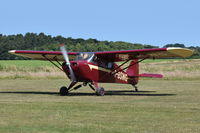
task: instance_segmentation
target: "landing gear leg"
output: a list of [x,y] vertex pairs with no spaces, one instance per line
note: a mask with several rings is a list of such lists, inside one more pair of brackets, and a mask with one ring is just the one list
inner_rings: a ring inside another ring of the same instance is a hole
[[89,86],[94,92],[95,90],[95,89],[90,83]]
[[136,92],[138,92],[138,87],[136,85],[132,85],[135,89]]

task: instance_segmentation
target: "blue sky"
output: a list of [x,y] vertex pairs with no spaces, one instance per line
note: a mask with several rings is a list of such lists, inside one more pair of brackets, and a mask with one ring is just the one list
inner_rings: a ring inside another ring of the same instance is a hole
[[118,41],[124,41],[134,43],[138,43],[154,45],[162,47],[163,45],[171,43],[182,43],[188,46],[200,46],[200,0],[127,0],[0,0],[0,33],[5,35],[18,34],[24,34],[27,32],[31,32],[38,33],[43,32],[46,34],[54,36],[61,35],[65,37],[80,38],[88,39],[89,38],[94,38],[99,40]]

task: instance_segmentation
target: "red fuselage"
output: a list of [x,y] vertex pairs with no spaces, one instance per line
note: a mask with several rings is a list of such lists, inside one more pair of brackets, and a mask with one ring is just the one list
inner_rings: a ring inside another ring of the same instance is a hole
[[[75,74],[77,82],[92,82],[111,83],[117,83],[132,84],[134,85],[138,83],[138,76],[135,76],[135,77],[131,75],[131,78],[128,74],[130,70],[126,72],[122,70],[118,66],[116,63],[110,62],[112,63],[99,62],[97,63],[89,62],[85,60],[80,60],[76,61],[71,61],[71,66]],[[70,78],[68,67],[64,62],[62,66],[62,67],[67,76]],[[132,71],[134,72],[138,72],[138,67],[134,67]]]

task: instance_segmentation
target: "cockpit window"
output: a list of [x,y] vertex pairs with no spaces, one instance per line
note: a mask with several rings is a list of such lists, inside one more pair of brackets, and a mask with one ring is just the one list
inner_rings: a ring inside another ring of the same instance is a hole
[[104,60],[100,59],[96,56],[95,57],[94,53],[90,52],[82,52],[84,53],[80,53],[76,56],[76,60],[84,60],[95,64],[101,67],[108,69],[112,69],[113,67],[113,62],[108,62]]
[[80,53],[76,56],[76,60],[90,60],[90,58],[92,58],[94,54],[95,53],[88,53],[90,52],[86,53],[88,52],[82,52],[84,53]]

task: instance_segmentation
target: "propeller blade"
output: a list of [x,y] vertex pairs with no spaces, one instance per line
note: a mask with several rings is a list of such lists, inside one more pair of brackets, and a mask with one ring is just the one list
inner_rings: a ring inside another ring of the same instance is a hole
[[70,75],[72,81],[76,81],[76,78],[74,73],[71,67],[69,59],[67,52],[67,50],[65,48],[64,44],[61,44],[60,47],[60,49],[64,58],[66,62],[66,66],[67,65],[69,69]]
[[76,81],[76,78],[74,73],[70,65],[68,65],[70,73],[70,76],[72,81]]
[[65,60],[67,65],[70,65],[69,58],[66,50],[64,44],[61,44],[60,47],[60,49]]

